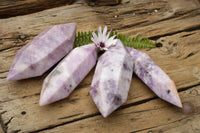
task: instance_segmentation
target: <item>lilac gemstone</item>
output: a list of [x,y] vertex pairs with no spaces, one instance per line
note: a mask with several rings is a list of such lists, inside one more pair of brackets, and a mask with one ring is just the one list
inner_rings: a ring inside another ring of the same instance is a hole
[[40,106],[46,105],[68,97],[69,95],[85,77],[95,65],[96,64],[97,56],[97,49],[95,45],[94,44],[90,44],[84,46],[78,47],[72,50],[56,67],[45,79],[43,83],[43,85],[40,98]]
[[68,53],[70,52],[73,47],[74,42],[75,38],[76,27],[76,23],[69,23],[67,24],[57,25],[47,29],[34,38],[34,39],[19,50],[16,55],[7,77],[8,82],[9,81],[14,80],[18,80],[39,76],[46,72],[49,69],[61,59]]
[[126,47],[126,48],[131,56],[133,61],[134,61],[133,70],[138,77],[153,91],[156,95],[162,99],[179,107],[182,107],[182,104],[177,91],[176,87],[174,83],[166,73],[157,65],[155,63],[147,54],[132,48],[128,47]]
[[110,114],[120,106],[127,100],[127,96],[129,91],[131,81],[133,70],[133,62],[130,56],[119,39],[117,42],[115,46],[111,47],[100,57],[98,61],[90,90],[90,94],[92,97],[97,107],[103,116],[106,117]]

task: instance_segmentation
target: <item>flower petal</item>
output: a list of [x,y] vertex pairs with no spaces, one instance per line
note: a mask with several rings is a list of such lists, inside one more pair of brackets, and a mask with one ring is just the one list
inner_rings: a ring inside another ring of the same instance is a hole
[[101,40],[102,34],[102,30],[101,26],[99,26],[98,30],[98,34],[99,42]]
[[108,48],[112,46],[116,45],[117,39],[112,39],[117,35],[115,35],[113,36],[106,41],[106,47],[108,47]]
[[115,40],[113,39],[117,36],[115,35],[111,37],[106,41],[110,41]]
[[96,42],[98,39],[98,38],[95,32],[92,32],[93,37]]
[[98,33],[102,33],[102,29],[101,26],[99,26],[98,31]]
[[98,43],[94,38],[93,38],[90,39],[94,42],[95,46],[97,42]]
[[100,37],[100,40],[104,42],[107,40],[106,38],[107,26],[105,26],[102,34]]
[[103,36],[106,36],[107,28],[107,26],[105,26],[103,32]]
[[112,30],[110,30],[107,35],[106,37],[106,41],[108,39]]

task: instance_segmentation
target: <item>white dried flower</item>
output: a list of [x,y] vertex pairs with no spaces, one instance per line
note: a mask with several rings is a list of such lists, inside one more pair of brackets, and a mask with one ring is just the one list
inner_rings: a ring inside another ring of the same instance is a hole
[[107,26],[105,26],[103,32],[102,31],[101,25],[100,27],[99,25],[98,32],[98,37],[95,33],[95,32],[92,33],[93,37],[91,39],[97,47],[98,48],[101,50],[108,50],[109,47],[110,49],[110,47],[115,45],[117,40],[118,39],[113,39],[117,36],[115,35],[109,38],[111,31],[109,31],[109,32],[106,36],[107,30]]

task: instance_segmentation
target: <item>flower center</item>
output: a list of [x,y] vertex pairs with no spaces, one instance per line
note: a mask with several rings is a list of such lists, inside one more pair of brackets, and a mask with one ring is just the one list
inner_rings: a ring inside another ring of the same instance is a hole
[[100,42],[100,47],[103,47],[101,48],[105,47],[105,44],[103,42]]

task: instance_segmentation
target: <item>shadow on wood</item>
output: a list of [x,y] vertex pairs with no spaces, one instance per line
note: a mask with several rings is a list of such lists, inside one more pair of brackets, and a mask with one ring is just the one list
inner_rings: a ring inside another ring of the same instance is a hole
[[89,4],[89,5],[94,6],[92,5],[97,6],[102,6],[115,5],[120,4],[121,0],[87,0]]

